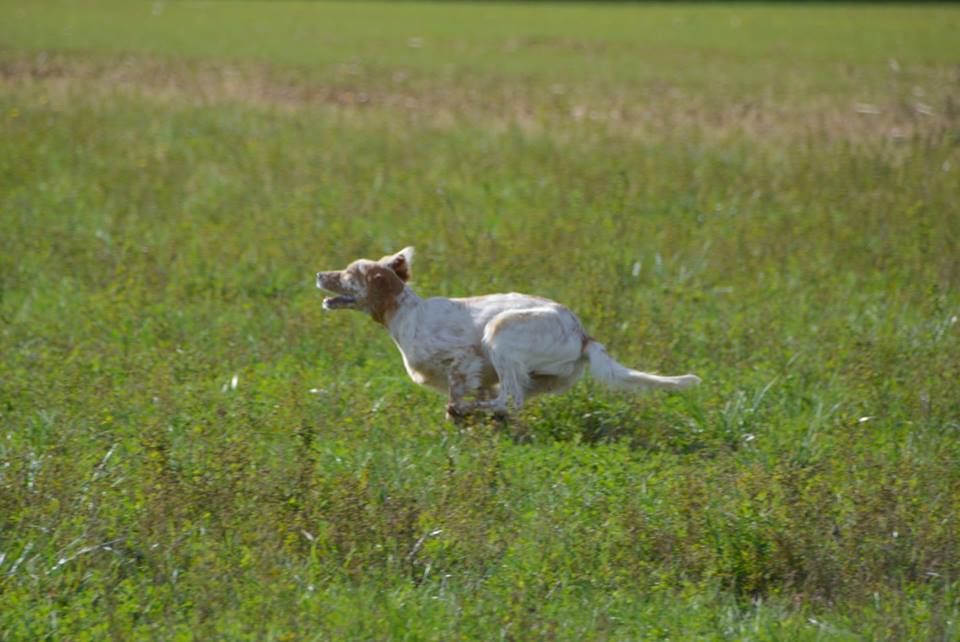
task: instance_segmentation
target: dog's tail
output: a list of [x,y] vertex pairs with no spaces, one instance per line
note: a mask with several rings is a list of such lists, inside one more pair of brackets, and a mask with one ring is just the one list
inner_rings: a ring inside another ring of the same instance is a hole
[[688,374],[680,376],[662,376],[642,372],[628,368],[619,363],[609,356],[604,346],[598,342],[590,339],[585,348],[585,353],[589,359],[590,373],[597,380],[609,387],[622,390],[638,390],[659,389],[680,390],[694,386],[700,383],[700,378],[692,374]]

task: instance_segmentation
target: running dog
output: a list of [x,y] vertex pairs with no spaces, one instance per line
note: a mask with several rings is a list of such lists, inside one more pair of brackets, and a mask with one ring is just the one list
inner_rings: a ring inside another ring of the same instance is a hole
[[603,345],[588,335],[577,317],[567,308],[551,300],[535,296],[513,293],[461,298],[421,298],[409,286],[414,248],[410,247],[376,261],[359,258],[340,271],[325,271],[317,273],[317,288],[336,294],[323,300],[325,310],[358,310],[366,313],[387,329],[402,354],[407,373],[416,383],[430,386],[448,394],[447,415],[455,420],[475,412],[487,412],[503,419],[510,410],[519,410],[527,398],[537,394],[563,392],[578,380],[587,364],[593,377],[611,388],[629,390],[661,389],[681,390],[701,383],[697,375],[662,376],[640,372],[623,366],[610,357]]

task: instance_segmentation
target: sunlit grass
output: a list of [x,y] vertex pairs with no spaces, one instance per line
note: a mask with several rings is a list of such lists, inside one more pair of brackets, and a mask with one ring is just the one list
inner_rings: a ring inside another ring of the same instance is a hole
[[[954,639],[958,633],[960,462],[960,203],[955,42],[947,37],[959,14],[949,7],[586,6],[257,3],[5,4],[0,18],[0,639],[461,639]],[[585,381],[564,396],[537,400],[504,431],[481,423],[461,431],[442,421],[444,399],[409,382],[389,337],[366,318],[324,314],[311,275],[359,256],[377,256],[415,244],[414,285],[425,296],[519,290],[553,297],[571,306],[622,362],[649,370],[698,372],[705,384],[690,394],[625,397]]]

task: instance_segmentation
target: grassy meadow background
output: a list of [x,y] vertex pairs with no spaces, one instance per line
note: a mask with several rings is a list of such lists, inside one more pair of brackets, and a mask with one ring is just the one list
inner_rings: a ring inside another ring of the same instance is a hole
[[[958,640],[960,634],[960,14],[954,6],[311,3],[261,2],[2,2],[0,6],[0,640],[170,639],[365,640],[541,639]],[[705,383],[689,394],[620,395],[585,380],[567,395],[535,400],[505,430],[481,422],[462,431],[443,421],[444,398],[412,385],[387,334],[360,315],[323,313],[313,273],[415,244],[414,282],[420,294],[456,296],[515,289],[561,299],[624,364],[667,373],[697,372]]]

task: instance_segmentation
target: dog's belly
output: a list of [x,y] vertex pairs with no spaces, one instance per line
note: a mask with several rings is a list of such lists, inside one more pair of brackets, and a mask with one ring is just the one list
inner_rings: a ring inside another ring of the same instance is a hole
[[[467,361],[466,368],[462,355],[439,358],[431,358],[414,361],[403,354],[404,365],[410,377],[415,383],[431,387],[446,393],[450,388],[450,368],[455,361],[460,364],[458,370],[462,375],[467,377],[467,390],[490,390],[495,388],[500,381],[492,365],[488,360],[479,358]],[[477,352],[475,349],[466,352]]]

